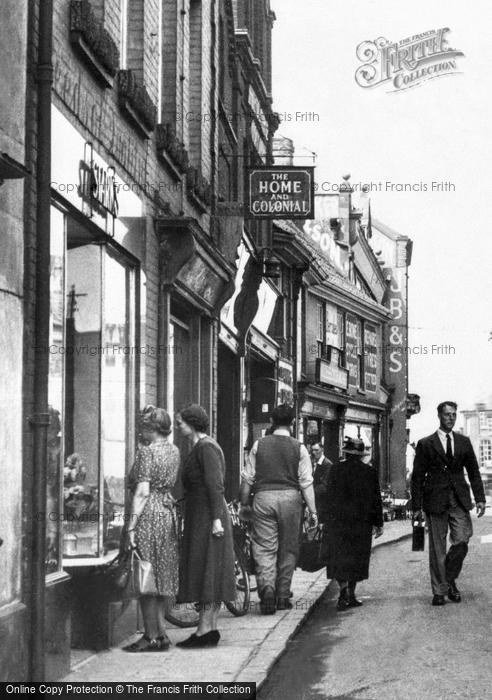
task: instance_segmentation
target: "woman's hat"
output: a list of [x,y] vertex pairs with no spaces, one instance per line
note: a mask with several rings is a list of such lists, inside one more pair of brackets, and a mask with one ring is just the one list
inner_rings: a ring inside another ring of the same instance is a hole
[[345,442],[342,448],[342,451],[348,454],[352,454],[361,456],[365,456],[370,454],[370,450],[365,447],[363,440],[355,438],[345,438]]

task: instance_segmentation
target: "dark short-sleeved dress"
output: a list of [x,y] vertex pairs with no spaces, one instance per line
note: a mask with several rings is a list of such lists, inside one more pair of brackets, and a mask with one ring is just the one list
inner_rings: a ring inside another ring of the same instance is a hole
[[[222,450],[216,441],[207,436],[196,443],[184,464],[182,478],[185,491],[185,511],[184,528],[180,562],[180,581],[178,599],[181,603],[188,602],[217,603],[227,600],[232,600],[236,598],[232,526],[224,496],[225,461]],[[219,538],[212,536],[212,520],[221,518],[225,537]]]
[[163,438],[145,446],[140,447],[137,453],[132,476],[134,483],[149,482],[149,496],[135,527],[135,542],[140,555],[144,560],[152,562],[158,593],[164,596],[175,596],[178,589],[179,564],[178,549],[178,534],[175,508],[170,492],[177,478],[180,457],[178,448]]

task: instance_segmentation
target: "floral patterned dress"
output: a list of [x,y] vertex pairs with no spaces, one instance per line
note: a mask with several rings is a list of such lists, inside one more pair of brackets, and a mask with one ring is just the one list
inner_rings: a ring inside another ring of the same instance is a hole
[[135,484],[142,482],[149,482],[149,496],[135,526],[135,541],[139,554],[143,559],[152,563],[159,595],[166,596],[174,596],[178,589],[178,574],[179,568],[177,523],[174,502],[170,492],[177,478],[180,458],[178,448],[164,439],[160,439],[147,446],[140,447],[137,453],[132,476]]

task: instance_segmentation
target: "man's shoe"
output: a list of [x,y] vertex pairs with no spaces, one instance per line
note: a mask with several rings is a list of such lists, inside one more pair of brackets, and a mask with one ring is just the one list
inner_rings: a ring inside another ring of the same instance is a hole
[[268,586],[263,589],[261,595],[260,610],[262,614],[267,615],[271,614],[275,614],[276,610],[276,605],[274,589]]
[[435,606],[440,606],[445,605],[446,601],[444,595],[435,594],[433,597],[432,601],[432,605]]
[[448,592],[448,597],[452,602],[456,603],[460,603],[461,601],[461,596],[460,592],[456,586],[455,581],[450,581],[448,585],[449,585]]
[[289,610],[293,608],[293,605],[289,598],[279,598],[277,599],[276,608],[278,610]]
[[217,646],[220,639],[220,633],[216,630],[212,630],[199,636],[194,633],[186,639],[176,644],[177,647],[186,648],[201,648],[209,646]]

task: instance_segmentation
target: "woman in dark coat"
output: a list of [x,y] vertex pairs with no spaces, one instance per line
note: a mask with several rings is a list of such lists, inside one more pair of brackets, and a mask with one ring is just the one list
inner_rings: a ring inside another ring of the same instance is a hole
[[177,415],[176,422],[181,434],[190,438],[193,447],[184,464],[182,478],[185,491],[185,509],[183,543],[180,561],[180,581],[178,599],[180,603],[199,602],[200,617],[196,633],[176,646],[184,647],[216,646],[221,636],[217,630],[217,616],[222,601],[235,599],[234,555],[231,522],[224,496],[225,461],[222,450],[216,441],[207,435],[208,419],[206,411],[198,405],[190,405]]
[[367,455],[362,440],[348,438],[343,448],[346,458],[332,466],[326,480],[326,494],[319,514],[323,527],[322,557],[326,564],[327,577],[336,579],[341,589],[337,606],[339,610],[362,605],[355,597],[356,582],[368,579],[373,534],[378,538],[383,532],[383,517],[381,497],[377,472],[375,468],[363,462],[361,457]]

